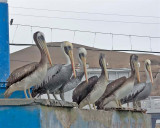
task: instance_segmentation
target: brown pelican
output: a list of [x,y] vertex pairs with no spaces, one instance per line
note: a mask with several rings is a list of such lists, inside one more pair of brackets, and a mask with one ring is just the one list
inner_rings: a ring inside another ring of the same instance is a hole
[[[138,60],[138,56],[134,54],[133,53],[130,57],[131,74],[131,76],[124,81],[122,79],[122,83],[124,84],[119,84],[120,85],[118,86],[114,86],[112,90],[115,90],[113,91],[112,92],[110,95],[107,95],[107,93],[105,99],[103,96],[103,100],[99,103],[99,101],[96,101],[100,104],[98,104],[98,108],[102,109],[103,108],[106,106],[107,106],[108,103],[112,102],[112,105],[114,101],[116,103],[118,107],[121,107],[120,99],[124,97],[130,93],[130,92],[133,88],[135,80],[135,76],[137,75],[138,82],[139,80],[140,82],[139,71]],[[115,84],[115,85],[119,85],[117,84]],[[103,94],[104,95],[105,97],[105,94]],[[120,83],[120,80],[119,81]]]
[[86,81],[88,82],[87,76],[86,61],[87,52],[85,48],[79,48],[78,51],[78,58],[80,65],[80,70],[79,68],[80,72],[78,73],[77,73],[76,77],[77,78],[73,77],[68,81],[66,82],[68,83],[64,83],[60,89],[59,89],[57,93],[56,91],[56,94],[60,93],[60,96],[63,101],[64,99],[64,93],[69,91],[77,87],[80,83],[82,79],[82,78],[84,75],[85,73]]
[[[56,101],[57,99],[55,95],[56,90],[58,89],[65,83],[69,80],[72,74],[72,70],[75,78],[76,77],[75,70],[73,54],[73,47],[72,43],[66,41],[61,44],[61,46],[62,50],[67,59],[67,64],[63,65],[64,66],[59,65],[55,65],[58,67],[55,69],[55,66],[48,69],[47,75],[46,76],[42,83],[34,88],[33,87],[32,96],[34,97],[38,95],[39,96],[43,94],[46,94],[47,92],[48,98],[49,100],[50,98],[49,94],[51,93],[55,97]],[[60,67],[62,68],[57,68]],[[56,75],[55,73],[56,71]]]
[[[93,76],[89,78],[88,81],[89,82],[84,81],[77,86],[73,92],[72,96],[73,102],[75,102],[79,105],[82,100],[89,94],[87,93],[91,93],[90,92],[93,88],[96,83],[97,83],[98,79],[98,77],[97,76]],[[90,104],[88,104],[90,108],[91,110],[91,108]]]
[[101,106],[100,104],[103,103],[103,100],[108,97],[118,88],[126,81],[126,77],[122,77],[120,78],[115,80],[108,84],[106,89],[102,96],[95,102],[95,104],[97,107],[98,110],[100,105]]
[[85,73],[86,80],[82,82],[79,84],[78,85],[73,92],[72,98],[73,100],[73,102],[75,102],[79,104],[82,100],[86,97],[90,90],[92,90],[93,86],[94,86],[98,79],[98,77],[96,76],[92,76],[92,77],[88,79],[87,73],[86,62],[86,58],[87,52],[84,48],[80,48],[79,51],[79,60],[81,67],[81,69],[84,73],[83,74]]
[[19,90],[24,90],[25,97],[28,98],[27,93],[26,95],[26,90],[27,88],[31,99],[30,89],[31,87],[41,83],[41,82],[44,78],[47,72],[47,56],[51,66],[52,64],[52,63],[45,40],[44,35],[42,32],[37,32],[35,33],[34,33],[33,37],[36,44],[39,49],[41,54],[41,58],[39,63],[34,62],[30,64],[28,64],[15,70],[12,72],[7,80],[8,82],[6,86],[8,88],[4,94],[5,97],[9,97],[14,91]]
[[[151,92],[153,81],[152,73],[151,68],[151,62],[150,60],[146,60],[144,64],[144,68],[146,73],[147,79],[146,77],[146,82],[144,83],[140,83],[134,86],[133,90],[125,97],[122,99],[121,100],[122,104],[127,103],[132,101],[136,103],[138,101],[146,99],[150,94]],[[136,105],[137,107],[137,104]]]
[[[101,97],[105,90],[108,84],[108,75],[106,67],[105,55],[101,53],[99,58],[99,62],[100,66],[102,69],[102,71],[100,77],[98,79],[97,83],[93,86],[92,90],[88,90],[90,91],[87,95],[79,104],[79,108],[81,108],[87,105],[87,104],[91,105],[89,104],[93,104]],[[83,93],[82,91],[81,93]]]

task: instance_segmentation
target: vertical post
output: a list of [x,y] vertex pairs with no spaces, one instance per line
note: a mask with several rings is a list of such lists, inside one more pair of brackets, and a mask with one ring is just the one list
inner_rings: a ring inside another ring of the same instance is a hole
[[[8,17],[9,19],[8,12],[8,5],[7,0],[0,0],[0,82],[5,82],[9,75],[10,70],[10,66],[9,49],[9,24]],[[23,98],[25,97],[23,92],[16,92],[12,94],[11,98],[16,98],[14,97]],[[6,88],[1,83],[0,86],[0,98],[4,98],[2,94],[5,92]],[[18,27],[17,25],[15,32],[16,34],[16,32],[18,28]],[[14,35],[15,37],[15,34]],[[14,37],[13,38],[14,40]]]
[[112,42],[112,51],[113,49],[113,34],[111,32]]
[[8,14],[8,5],[7,0],[0,0],[0,82],[2,82],[6,81],[7,77],[8,79],[10,69],[9,58],[9,29]]
[[156,125],[156,118],[153,118],[151,119],[152,123],[152,128],[157,128],[155,127]]

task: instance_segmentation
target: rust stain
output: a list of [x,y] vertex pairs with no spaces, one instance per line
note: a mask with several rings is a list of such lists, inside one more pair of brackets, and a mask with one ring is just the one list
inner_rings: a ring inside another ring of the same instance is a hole
[[112,123],[112,112],[110,111],[96,110],[87,110],[81,109],[83,110],[77,109],[79,111],[80,115],[83,119],[83,120],[88,121],[94,121],[99,122],[99,123],[104,125],[106,127],[111,127]]
[[76,120],[78,115],[76,111],[74,110],[76,109],[70,108],[66,108],[56,107],[58,108],[54,108],[54,111],[58,120],[60,121],[64,128],[70,128],[70,127]]
[[[47,119],[45,123],[47,123],[45,128],[52,128],[53,125],[52,122],[53,123],[59,124],[56,122],[60,122],[61,125],[57,125],[54,127],[59,128],[70,128],[71,126],[76,128],[80,128],[82,126],[77,126],[76,122],[78,122],[81,124],[88,122],[88,126],[86,127],[88,128],[92,127],[89,124],[94,125],[100,128],[127,128],[131,127],[136,128],[150,128],[151,124],[150,119],[150,115],[145,114],[140,112],[122,111],[112,110],[113,111],[95,110],[89,110],[74,108],[56,107],[45,107],[44,105],[43,110],[44,111],[45,111],[44,117],[43,118]],[[57,121],[52,117],[56,116]],[[82,118],[82,122],[78,119]],[[51,124],[52,124],[52,125],[48,125]]]

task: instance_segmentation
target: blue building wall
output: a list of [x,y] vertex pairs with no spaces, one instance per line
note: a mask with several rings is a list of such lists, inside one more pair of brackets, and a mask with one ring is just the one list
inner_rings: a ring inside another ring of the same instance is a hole
[[7,77],[8,79],[10,69],[9,56],[9,31],[8,16],[8,4],[4,2],[1,2],[1,0],[0,1],[0,82],[2,82],[6,81]]
[[37,108],[39,107],[31,106],[9,106],[11,107],[7,106],[9,107],[0,107],[0,128],[40,128],[40,109]]

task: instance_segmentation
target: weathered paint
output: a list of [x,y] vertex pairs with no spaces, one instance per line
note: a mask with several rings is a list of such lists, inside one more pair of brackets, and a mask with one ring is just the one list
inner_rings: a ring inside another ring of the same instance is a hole
[[[75,108],[67,107],[50,107],[43,105],[36,104],[32,102],[31,105],[27,104],[24,106],[13,106],[9,105],[3,106],[5,105],[0,105],[0,125],[4,128],[16,127],[27,128],[151,128],[151,119],[150,115],[140,112],[123,111],[119,111],[111,110],[113,111],[93,110],[88,110]],[[29,101],[26,102],[29,103]]]
[[93,110],[82,110],[74,108],[69,108],[71,109],[65,108],[60,108],[62,107],[56,108],[50,108],[42,107],[41,112],[42,122],[42,127],[45,128],[151,128],[151,122],[150,115],[145,114],[140,112],[120,111],[107,111],[99,110],[101,111]]
[[4,1],[1,0],[0,3],[0,59],[1,57],[0,62],[0,82],[2,82],[6,81],[7,77],[8,79],[10,67],[9,66],[9,30],[8,15],[8,3],[7,5],[6,1],[2,0]]

